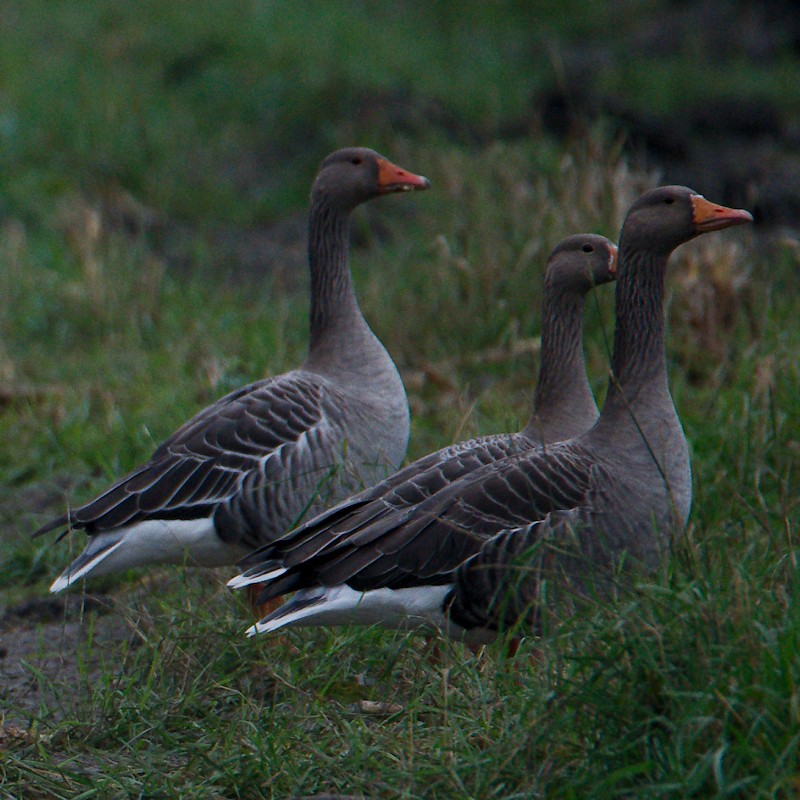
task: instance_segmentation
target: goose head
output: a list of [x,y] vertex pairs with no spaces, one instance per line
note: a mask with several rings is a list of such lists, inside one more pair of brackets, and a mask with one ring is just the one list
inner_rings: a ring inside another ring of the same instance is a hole
[[636,249],[645,249],[653,252],[668,253],[681,244],[701,234],[752,221],[752,215],[744,210],[730,208],[712,203],[695,191],[685,186],[664,186],[646,192],[632,205],[624,222],[620,239],[624,245]]
[[615,280],[616,270],[617,247],[605,237],[592,234],[581,234],[568,237],[558,244],[549,257],[546,268],[545,285],[547,289],[565,291],[581,295],[588,293],[594,287]]
[[394,164],[373,150],[366,148],[346,148],[334,152],[325,158],[321,164],[312,188],[312,198],[324,199],[340,208],[349,210],[362,203],[381,195],[398,192],[426,189],[431,185],[427,178],[409,172]]

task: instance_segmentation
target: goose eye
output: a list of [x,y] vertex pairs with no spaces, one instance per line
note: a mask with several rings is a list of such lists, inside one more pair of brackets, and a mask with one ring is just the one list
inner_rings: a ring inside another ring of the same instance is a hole
[[586,253],[590,253],[594,251],[594,247],[592,245],[586,244],[582,246],[582,251]]
[[667,204],[673,204],[675,201],[674,197],[668,196],[670,197],[666,197],[664,201],[666,205]]
[[358,157],[355,157],[351,159],[351,164],[355,165],[357,166],[362,164],[363,162],[362,158]]

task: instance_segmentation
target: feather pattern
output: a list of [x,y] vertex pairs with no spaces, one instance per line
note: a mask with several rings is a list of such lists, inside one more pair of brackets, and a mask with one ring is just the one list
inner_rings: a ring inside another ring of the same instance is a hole
[[[277,540],[270,549],[275,561],[302,576],[302,585],[334,585],[343,583],[362,591],[376,586],[397,589],[415,585],[422,581],[434,585],[449,582],[458,566],[478,551],[485,539],[500,530],[519,527],[564,505],[578,505],[587,496],[594,465],[580,449],[557,447],[552,450],[536,450],[510,457],[486,466],[459,479],[418,505],[398,510],[388,508],[385,513],[357,530],[335,538],[316,556],[306,557],[293,547],[284,553],[292,537]],[[281,577],[267,588],[266,598],[279,592]],[[551,485],[559,487],[555,493],[550,491]]]
[[601,565],[610,566],[605,556],[610,550],[595,547],[593,532],[598,528],[585,507],[553,512],[525,526],[503,530],[483,543],[478,552],[459,566],[444,603],[451,624],[467,631],[496,631],[515,627],[522,623],[528,630],[537,631],[540,626],[544,591],[551,605],[559,593],[574,598],[602,589],[598,582],[601,572]]
[[[329,420],[340,399],[332,388],[315,376],[297,371],[241,388],[221,399],[184,425],[157,448],[147,463],[121,479],[89,503],[48,523],[38,533],[67,525],[85,528],[90,534],[150,519],[164,519],[178,510],[181,520],[208,516],[211,510],[219,513],[237,497],[244,504],[262,502],[273,507],[280,503],[281,483],[269,478],[269,465],[274,459],[297,462],[299,473],[311,484],[320,477],[318,462],[335,463],[342,454],[335,452],[342,433]],[[316,458],[304,441],[311,436],[321,451]],[[245,484],[252,488],[249,497],[239,497]],[[266,497],[258,499],[256,489],[263,489]],[[235,542],[239,537],[229,534],[229,538]]]

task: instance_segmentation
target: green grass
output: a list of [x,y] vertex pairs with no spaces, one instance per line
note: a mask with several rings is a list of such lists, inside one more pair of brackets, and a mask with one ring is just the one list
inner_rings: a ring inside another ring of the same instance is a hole
[[[629,202],[658,178],[631,170],[601,123],[584,141],[563,145],[537,135],[507,141],[495,135],[557,68],[557,49],[592,33],[614,38],[621,14],[629,25],[661,5],[626,4],[611,17],[600,3],[541,3],[532,32],[528,3],[465,3],[459,18],[446,2],[408,8],[363,2],[345,16],[325,4],[301,3],[306,16],[281,14],[279,5],[216,1],[186,11],[147,1],[131,11],[98,3],[10,3],[0,18],[0,509],[0,608],[18,609],[47,597],[47,587],[82,541],[30,540],[29,533],[67,502],[81,502],[140,461],[182,421],[232,387],[298,365],[306,349],[306,275],[269,267],[238,282],[218,263],[217,230],[244,231],[302,211],[315,163],[338,144],[364,142],[433,181],[425,194],[387,198],[357,210],[352,265],[364,312],[403,370],[414,414],[409,459],[474,433],[516,429],[526,417],[535,373],[542,261],[560,237],[586,229],[614,236]],[[87,587],[115,606],[110,614],[79,607],[0,620],[0,672],[5,675],[27,637],[19,683],[0,684],[0,798],[285,798],[327,791],[373,798],[792,798],[800,789],[800,607],[795,599],[800,447],[800,331],[796,319],[796,245],[739,229],[704,237],[676,253],[669,281],[671,387],[693,451],[695,496],[690,526],[662,571],[613,602],[595,604],[553,624],[509,662],[500,643],[476,658],[459,645],[441,642],[438,661],[423,636],[375,630],[303,631],[283,637],[245,640],[248,612],[223,586],[230,571],[154,570],[99,579]],[[608,286],[588,304],[586,347],[594,388],[604,395],[614,294]],[[678,55],[651,99],[666,109],[686,87],[691,64]],[[647,80],[618,71],[603,78],[636,98]],[[447,111],[429,124],[424,115],[434,101]],[[778,94],[767,65],[756,77]],[[487,132],[479,144],[467,129]]]

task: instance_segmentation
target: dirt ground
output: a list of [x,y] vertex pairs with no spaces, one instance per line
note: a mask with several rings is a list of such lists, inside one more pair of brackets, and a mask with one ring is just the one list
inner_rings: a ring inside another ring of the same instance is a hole
[[[100,672],[103,662],[117,649],[108,646],[132,635],[123,617],[111,613],[114,607],[110,597],[74,594],[61,597],[34,598],[6,609],[0,617],[0,727],[26,728],[39,716],[41,708],[47,708],[51,717],[67,718],[87,698],[93,678]],[[73,691],[65,691],[63,687],[71,687]],[[91,638],[91,647],[86,646]]]

